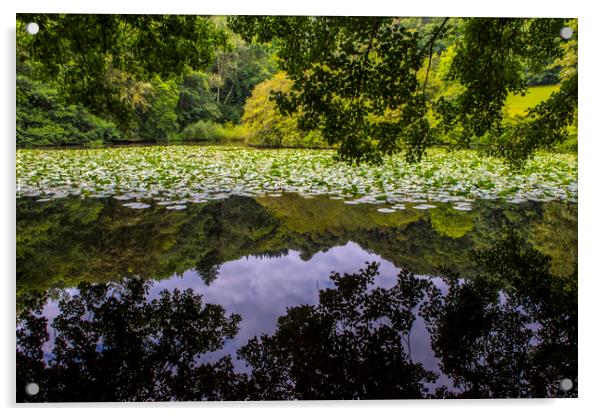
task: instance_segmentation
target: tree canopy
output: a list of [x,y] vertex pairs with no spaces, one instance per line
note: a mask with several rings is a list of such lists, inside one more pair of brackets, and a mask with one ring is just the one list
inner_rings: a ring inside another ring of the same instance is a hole
[[[228,29],[224,18],[214,16],[139,15],[18,14],[17,20],[17,95],[21,98],[17,107],[17,142],[19,146],[86,144],[90,142],[111,143],[119,140],[148,139],[159,141],[175,138],[187,126],[202,120],[223,123],[240,121],[243,105],[255,86],[276,71],[273,53],[269,46],[248,44]],[[115,125],[119,133],[102,138],[88,133],[86,117],[66,122],[80,128],[72,129],[60,121],[63,117],[62,108],[76,105],[82,114],[90,113],[99,118],[99,127]],[[25,31],[27,22],[36,22],[41,28],[34,37]],[[35,96],[49,96],[53,99],[53,106],[46,105],[47,98],[41,102]],[[45,111],[50,121],[38,117],[39,111]]]
[[[443,145],[453,148],[477,148],[520,165],[538,150],[550,149],[574,136],[577,110],[577,19],[515,18],[412,18],[388,17],[254,16],[103,15],[21,14],[17,16],[17,63],[19,107],[17,125],[19,145],[106,143],[134,137],[153,140],[196,139],[200,136],[234,136],[255,145],[254,132],[221,132],[214,124],[240,123],[245,105],[286,125],[309,133],[310,140],[260,140],[261,144],[293,142],[311,146],[322,141],[338,149],[339,158],[352,162],[379,162],[384,156],[403,152],[408,161],[419,161],[429,147]],[[508,97],[527,93],[528,86],[558,82],[558,89],[546,100],[534,106],[522,117],[508,117],[504,110]],[[55,102],[47,121],[39,117],[36,96],[51,96]],[[27,35],[24,24],[34,20],[41,28],[35,36]],[[570,39],[564,39],[559,32],[567,25],[575,31]],[[73,113],[78,105],[78,117],[69,117],[63,124],[63,110]],[[269,96],[278,103],[278,111],[289,118],[278,117]],[[73,131],[77,139],[65,139],[65,131]],[[286,76],[287,88],[276,88]],[[89,133],[97,127],[110,133]],[[257,124],[242,122],[251,131]]]
[[[486,151],[519,163],[539,149],[544,149],[567,138],[567,126],[573,123],[577,105],[577,72],[565,78],[559,91],[547,101],[532,109],[519,124],[507,125],[503,123],[503,106],[509,94],[526,92],[528,71],[539,72],[567,54],[559,30],[568,23],[566,19],[482,18],[453,19],[437,17],[416,28],[413,20],[388,17],[315,17],[243,16],[229,18],[230,26],[248,41],[277,41],[281,67],[295,83],[289,94],[275,94],[281,110],[289,113],[301,110],[301,125],[320,129],[329,143],[338,145],[341,158],[355,162],[380,160],[383,155],[404,151],[409,161],[419,160],[427,148],[440,142],[444,134],[457,134],[457,143],[465,145],[473,138],[485,138]],[[446,81],[459,83],[459,92],[450,97],[430,97],[427,88],[435,50],[442,45],[453,50]]]
[[20,33],[19,41],[28,55],[35,57],[34,73],[43,79],[56,81],[66,99],[86,105],[91,109],[105,115],[110,115],[122,125],[129,122],[129,107],[141,105],[147,87],[144,82],[156,75],[166,78],[183,73],[186,68],[205,67],[213,61],[216,48],[226,43],[226,34],[208,19],[196,16],[158,15],[119,15],[23,14],[16,17],[21,26],[32,20],[40,26],[40,31],[35,37]]

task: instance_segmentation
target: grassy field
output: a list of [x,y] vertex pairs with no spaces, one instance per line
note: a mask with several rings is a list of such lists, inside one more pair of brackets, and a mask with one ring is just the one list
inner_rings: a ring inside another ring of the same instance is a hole
[[525,115],[528,108],[532,107],[545,100],[550,97],[551,94],[559,89],[559,85],[547,85],[545,86],[538,86],[530,87],[526,95],[525,96],[517,95],[512,95],[508,97],[506,104],[506,110],[509,116],[513,117],[519,115]]

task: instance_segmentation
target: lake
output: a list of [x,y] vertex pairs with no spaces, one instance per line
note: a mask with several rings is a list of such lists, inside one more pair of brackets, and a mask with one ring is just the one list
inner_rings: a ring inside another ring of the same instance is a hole
[[[157,199],[137,197],[141,210],[114,196],[45,198],[21,195],[17,200],[17,386],[35,381],[41,392],[32,397],[17,389],[18,401],[260,400],[385,398],[572,397],[577,395],[577,203],[565,201],[507,201],[478,199],[467,202],[405,202],[403,209],[382,210],[381,205],[285,191],[277,195],[230,195],[208,200],[178,201],[183,209],[169,209]],[[559,382],[566,377],[575,383],[570,392],[559,389]]]

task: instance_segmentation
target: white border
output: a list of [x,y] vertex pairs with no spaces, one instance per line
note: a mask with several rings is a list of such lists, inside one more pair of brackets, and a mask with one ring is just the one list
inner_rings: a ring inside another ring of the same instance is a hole
[[1,124],[2,162],[0,166],[2,194],[2,254],[6,272],[0,275],[3,300],[0,304],[2,341],[0,345],[2,362],[0,380],[0,403],[11,412],[15,411],[14,400],[14,338],[15,274],[14,143],[15,104],[14,41],[15,13],[20,12],[121,13],[243,14],[380,15],[415,16],[579,17],[579,55],[581,88],[579,92],[579,274],[579,400],[514,400],[347,402],[227,403],[133,404],[121,405],[53,405],[32,407],[19,406],[20,411],[30,414],[78,414],[87,406],[86,413],[104,415],[108,406],[111,412],[123,413],[135,410],[155,415],[175,409],[196,414],[207,412],[248,413],[262,415],[283,413],[305,415],[309,412],[342,410],[346,413],[362,415],[371,410],[393,414],[405,413],[467,415],[506,415],[510,413],[591,414],[600,409],[601,368],[599,360],[601,340],[598,302],[601,286],[596,260],[599,255],[597,236],[601,235],[599,216],[600,171],[602,134],[599,127],[602,91],[600,91],[601,22],[593,1],[543,1],[507,0],[496,2],[457,0],[404,1],[399,0],[220,0],[211,2],[196,0],[140,0],[132,1],[98,0],[94,2],[78,0],[45,1],[23,0],[16,3],[1,2],[2,34],[0,68],[2,75]]
[[38,0],[23,0],[15,7],[18,12],[58,12],[85,13],[171,13],[194,14],[259,14],[310,15],[385,15],[408,16],[456,16],[539,17],[574,17],[584,7],[575,1],[570,2],[554,0],[542,1],[506,0],[501,2],[484,5],[465,0],[453,1],[436,0],[425,2],[374,0],[363,1],[351,0],[222,0],[213,2],[180,0],[160,1],[148,0],[126,1],[107,0],[95,2],[84,2],[77,0],[64,0],[53,2]]

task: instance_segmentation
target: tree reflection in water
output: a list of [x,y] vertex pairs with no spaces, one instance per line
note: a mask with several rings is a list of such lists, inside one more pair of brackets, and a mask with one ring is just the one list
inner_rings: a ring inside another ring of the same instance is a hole
[[[448,272],[445,281],[449,292],[445,295],[431,284],[428,299],[421,307],[421,313],[425,318],[431,337],[431,344],[440,362],[441,371],[452,379],[459,392],[451,394],[457,397],[549,397],[576,396],[577,366],[577,276],[576,264],[572,276],[557,276],[551,272],[550,259],[525,245],[514,231],[507,231],[493,249],[473,253],[487,273],[464,282],[456,275]],[[569,377],[575,384],[575,389],[565,393],[559,390],[559,381]],[[439,393],[444,396],[451,393],[443,388]]]
[[[40,315],[40,304],[21,315],[17,335],[17,385],[34,380],[42,387],[36,400],[53,401],[134,401],[157,400],[220,400],[237,398],[238,377],[233,372],[229,356],[214,363],[201,363],[201,354],[222,348],[226,339],[234,337],[241,318],[237,315],[227,316],[222,306],[203,303],[202,297],[189,290],[185,291],[162,292],[159,298],[149,301],[146,296],[151,285],[139,279],[127,279],[121,284],[80,285],[79,294],[63,299],[59,302],[60,313],[52,323],[55,336],[52,352],[54,356],[45,364],[43,358],[43,345],[49,338],[44,317]],[[18,401],[29,399],[18,389]]]
[[330,277],[336,287],[320,291],[318,306],[306,305],[289,308],[286,315],[279,318],[275,335],[252,339],[239,352],[252,368],[252,397],[259,399],[357,399],[420,398],[426,394],[423,384],[435,381],[435,374],[426,371],[420,363],[412,363],[409,358],[407,347],[409,333],[416,318],[412,311],[424,297],[429,282],[416,278],[413,274],[403,271],[399,274],[397,284],[390,289],[376,288],[369,290],[369,285],[373,284],[379,267],[374,262],[358,273],[352,275],[333,273]]
[[[294,306],[278,319],[275,333],[252,338],[237,354],[249,364],[249,374],[234,372],[231,355],[211,362],[203,354],[222,348],[236,333],[241,317],[229,314],[219,305],[205,304],[201,296],[189,291],[164,291],[157,299],[147,299],[151,283],[136,279],[126,279],[120,284],[82,284],[77,294],[64,296],[59,303],[59,313],[51,325],[54,336],[51,357],[43,352],[50,337],[42,310],[47,295],[31,299],[18,317],[17,344],[17,401],[259,400],[304,399],[389,399],[442,397],[554,397],[577,396],[577,273],[562,277],[551,272],[550,259],[526,245],[515,232],[509,231],[489,250],[474,251],[474,256],[487,272],[465,280],[450,271],[444,273],[445,288],[437,287],[431,280],[402,269],[394,286],[388,289],[375,286],[379,265],[371,264],[354,274],[331,274],[334,288],[320,290],[319,304]],[[439,371],[450,379],[452,384],[437,383],[439,373],[426,370],[421,363],[410,360],[408,335],[418,317],[424,320],[431,336],[431,345],[439,361]],[[26,397],[23,386],[33,380],[41,386],[40,394]],[[570,392],[562,392],[557,385],[562,378],[570,378],[576,385]]]

